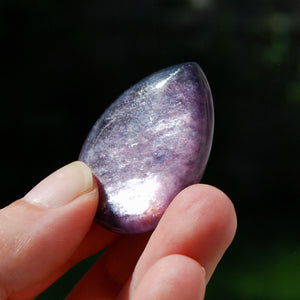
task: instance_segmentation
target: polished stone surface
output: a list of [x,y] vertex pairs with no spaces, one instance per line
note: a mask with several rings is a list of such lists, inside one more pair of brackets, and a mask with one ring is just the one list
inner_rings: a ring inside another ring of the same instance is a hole
[[214,121],[212,97],[208,83],[204,74],[198,65],[192,62],[173,66],[160,71],[144,79],[122,94],[105,112],[95,124],[85,142],[81,151],[79,159],[89,165],[98,180],[101,191],[100,202],[96,216],[96,221],[107,229],[119,233],[139,233],[149,231],[155,228],[162,215],[177,193],[189,185],[199,182],[203,174],[210,152],[212,141]]

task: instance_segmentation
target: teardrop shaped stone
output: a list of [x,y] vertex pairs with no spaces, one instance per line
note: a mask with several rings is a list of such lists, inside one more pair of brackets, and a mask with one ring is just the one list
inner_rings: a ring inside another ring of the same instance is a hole
[[166,209],[177,193],[189,185],[199,182],[205,168],[211,148],[214,122],[212,97],[209,85],[204,74],[198,65],[193,62],[189,62],[167,68],[155,73],[136,84],[121,95],[103,114],[93,127],[82,148],[79,159],[87,164],[92,170],[99,183],[101,190],[100,201],[96,217],[96,221],[109,230],[119,233],[141,233],[154,229]]

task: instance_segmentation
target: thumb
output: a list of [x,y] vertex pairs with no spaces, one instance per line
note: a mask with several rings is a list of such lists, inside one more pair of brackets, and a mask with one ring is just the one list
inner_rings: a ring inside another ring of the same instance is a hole
[[34,188],[23,198],[0,210],[0,299],[15,299],[19,297],[11,297],[22,291],[26,290],[51,276],[65,263],[77,248],[89,229],[96,211],[98,200],[98,191],[90,169],[82,162],[76,161],[58,170],[45,179]]

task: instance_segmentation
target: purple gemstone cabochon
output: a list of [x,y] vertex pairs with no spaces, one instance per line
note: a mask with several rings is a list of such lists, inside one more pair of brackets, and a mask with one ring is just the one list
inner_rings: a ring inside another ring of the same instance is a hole
[[214,119],[212,95],[206,77],[197,63],[189,62],[169,67],[157,72],[145,78],[122,94],[104,113],[94,125],[85,142],[80,154],[79,159],[88,165],[99,182],[100,191],[100,201],[95,220],[104,227],[114,232],[128,234],[147,232],[155,228],[162,215],[172,200],[181,190],[190,185],[199,182],[203,174],[209,155],[212,143]]

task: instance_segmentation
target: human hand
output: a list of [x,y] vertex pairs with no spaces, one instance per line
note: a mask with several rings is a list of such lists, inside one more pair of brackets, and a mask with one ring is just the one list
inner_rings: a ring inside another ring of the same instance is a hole
[[23,198],[0,210],[0,299],[20,300],[33,299],[74,265],[85,258],[92,255],[109,246],[109,249],[73,289],[67,299],[71,300],[82,299],[141,299],[145,300],[156,299],[169,299],[176,300],[203,299],[206,285],[223,254],[233,239],[236,227],[236,218],[233,206],[225,194],[213,187],[199,184],[188,187],[175,197],[153,233],[123,236],[110,232],[93,222],[98,202],[98,188],[89,168],[81,162],[75,162],[55,172],[40,183]]

